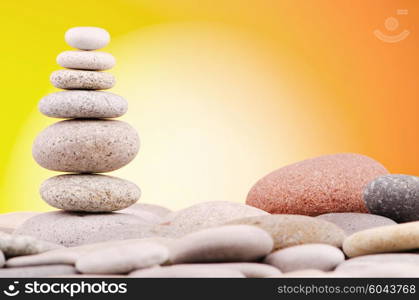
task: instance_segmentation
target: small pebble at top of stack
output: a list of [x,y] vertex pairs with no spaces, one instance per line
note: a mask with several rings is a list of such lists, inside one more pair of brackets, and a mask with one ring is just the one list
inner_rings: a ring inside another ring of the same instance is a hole
[[419,220],[419,177],[406,175],[394,174],[379,177],[372,181],[366,188],[363,195],[366,205],[370,212],[388,217],[398,222],[406,222]]
[[344,154],[326,155],[302,161],[276,170],[258,181],[249,192],[246,203],[275,214],[284,214],[317,215],[332,212],[368,212],[362,197],[363,189],[369,182],[378,176],[388,174],[387,170],[378,162],[363,155],[348,153]]
[[110,41],[110,35],[105,29],[96,27],[73,27],[68,30],[65,34],[65,41],[71,46],[78,49],[83,50],[96,50],[105,47]]

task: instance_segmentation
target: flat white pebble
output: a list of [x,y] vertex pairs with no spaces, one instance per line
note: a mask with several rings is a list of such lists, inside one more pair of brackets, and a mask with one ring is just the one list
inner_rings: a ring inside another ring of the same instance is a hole
[[191,233],[179,239],[172,245],[170,261],[175,264],[182,263],[211,262],[231,262],[254,261],[270,253],[273,247],[273,241],[270,235],[265,231],[254,226],[242,225],[230,225],[210,228]]
[[105,72],[92,71],[78,70],[57,70],[52,73],[50,77],[51,82],[56,88],[67,89],[96,90],[111,89],[115,84],[115,78],[112,74]]
[[324,271],[329,271],[334,269],[339,264],[344,261],[345,257],[342,251],[335,247],[324,244],[306,244],[285,248],[277,251],[270,254],[266,257],[264,262],[272,265],[284,272],[288,272],[305,269],[316,269]]
[[155,243],[138,241],[137,243],[122,244],[114,246],[110,246],[92,251],[80,257],[76,262],[76,268],[80,273],[103,274],[112,274],[127,273],[137,269],[141,269],[159,265],[167,261],[169,254],[169,250],[164,246]]
[[135,272],[130,273],[129,277],[146,278],[244,278],[245,276],[239,271],[227,268],[223,268],[207,267],[200,265],[196,266],[193,264],[189,264],[185,265],[178,265],[161,267],[157,267],[134,271]]
[[57,56],[57,63],[62,67],[72,69],[87,70],[91,70],[102,71],[110,69],[115,65],[115,59],[111,54],[104,52],[94,51],[96,52],[82,51],[64,51]]
[[96,50],[105,47],[110,41],[110,35],[105,29],[97,27],[91,27],[85,26],[87,27],[74,27],[67,30],[65,34],[65,40],[67,44],[75,48],[82,50]]
[[40,112],[48,117],[59,118],[116,118],[126,114],[128,107],[128,103],[124,98],[111,92],[99,91],[72,90],[70,91],[61,91],[49,94],[41,99],[38,106]]

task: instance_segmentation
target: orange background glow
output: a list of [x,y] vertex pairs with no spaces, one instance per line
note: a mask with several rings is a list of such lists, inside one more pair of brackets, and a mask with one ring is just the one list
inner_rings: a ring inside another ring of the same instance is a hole
[[[372,157],[384,164],[392,173],[419,174],[418,144],[419,114],[418,1],[362,0],[261,0],[257,1],[127,0],[24,1],[2,1],[0,7],[2,35],[0,48],[2,101],[0,164],[0,180],[1,212],[50,209],[38,196],[38,187],[43,180],[58,173],[44,170],[35,163],[31,156],[31,142],[42,129],[56,121],[41,115],[37,110],[37,103],[45,94],[56,91],[49,82],[49,73],[59,68],[54,60],[60,52],[70,48],[64,41],[64,32],[72,26],[97,26],[106,28],[112,35],[111,44],[104,49],[116,56],[117,66],[111,71],[117,78],[117,85],[112,91],[126,98],[130,105],[128,113],[120,119],[130,122],[138,131],[143,145],[133,163],[111,174],[136,182],[143,191],[142,202],[156,203],[176,209],[202,201],[222,200],[243,202],[249,189],[261,176],[281,166],[317,155],[341,152],[358,152]],[[410,35],[397,43],[388,43],[374,36],[374,29],[393,37],[408,29]],[[397,14],[399,9],[409,10],[407,14]]]

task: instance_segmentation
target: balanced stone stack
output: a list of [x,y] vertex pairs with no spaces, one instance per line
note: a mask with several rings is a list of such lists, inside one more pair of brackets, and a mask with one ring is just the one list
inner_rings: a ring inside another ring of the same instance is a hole
[[67,211],[84,212],[109,212],[123,209],[135,203],[140,198],[140,189],[133,183],[116,177],[94,174],[117,170],[133,160],[139,149],[139,138],[135,129],[125,122],[108,119],[120,117],[127,112],[127,103],[125,99],[113,93],[102,91],[113,87],[116,79],[109,73],[103,71],[111,69],[115,64],[115,59],[110,53],[95,51],[109,44],[110,36],[106,30],[95,27],[76,27],[68,30],[65,35],[66,42],[78,51],[65,51],[58,55],[57,60],[58,64],[66,69],[53,72],[49,80],[55,87],[66,90],[50,94],[43,98],[39,104],[40,112],[49,117],[68,119],[51,125],[39,134],[33,145],[33,156],[39,165],[49,170],[74,173],[52,177],[46,180],[40,188],[41,197],[51,206]]

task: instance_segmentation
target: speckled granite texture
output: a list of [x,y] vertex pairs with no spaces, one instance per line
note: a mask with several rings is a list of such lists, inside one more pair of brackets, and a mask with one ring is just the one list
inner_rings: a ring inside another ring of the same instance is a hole
[[278,169],[259,180],[252,188],[248,194],[246,203],[274,214],[286,214],[317,215],[330,212],[368,212],[362,197],[362,192],[365,186],[373,179],[388,172],[380,163],[364,155],[348,153],[344,154],[326,155],[306,160]]
[[128,108],[128,103],[124,98],[111,92],[95,91],[71,90],[73,91],[62,91],[49,94],[41,99],[39,103],[39,108],[40,112],[49,117],[58,118],[114,118],[119,117],[125,114]]
[[96,173],[113,171],[124,166],[134,159],[139,149],[139,138],[137,132],[127,123],[121,121],[111,120],[67,120],[56,123],[48,127],[38,135],[33,145],[33,158],[43,167],[50,170],[67,172],[88,173]]
[[395,175],[387,175],[379,177],[370,183],[365,190],[363,196],[366,204],[370,212],[388,217],[398,222],[406,222],[419,220],[419,177],[414,176],[393,174]]
[[135,203],[140,197],[141,193],[139,188],[133,183],[129,181],[111,176],[92,174],[85,174],[81,175],[75,174],[68,174],[52,177],[43,182],[40,189],[41,197],[50,205],[57,208],[70,211],[103,212],[113,211],[123,209]]
[[56,88],[67,89],[74,89],[99,90],[108,89],[112,88],[115,84],[115,79],[113,75],[109,73],[103,72],[92,71],[78,70],[57,70],[52,73],[50,77],[50,81]]

